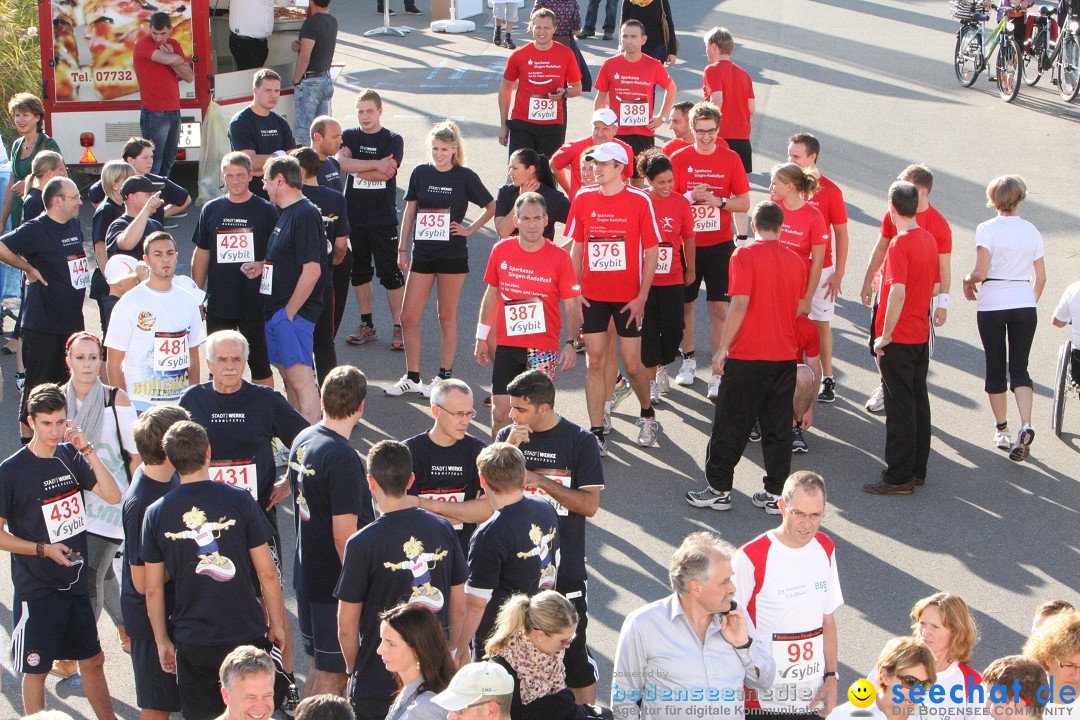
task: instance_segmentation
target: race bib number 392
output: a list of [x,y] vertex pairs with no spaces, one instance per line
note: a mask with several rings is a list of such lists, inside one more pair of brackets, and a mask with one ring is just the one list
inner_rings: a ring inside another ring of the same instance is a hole
[[694,221],[694,228],[696,233],[707,232],[712,232],[721,230],[721,210],[715,206],[707,205],[693,205],[691,208]]

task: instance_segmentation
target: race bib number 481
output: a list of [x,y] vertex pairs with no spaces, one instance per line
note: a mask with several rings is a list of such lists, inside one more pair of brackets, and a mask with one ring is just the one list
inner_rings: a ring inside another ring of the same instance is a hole
[[190,356],[188,350],[187,331],[170,333],[160,332],[155,334],[154,347],[154,368],[156,372],[172,373],[189,368]]

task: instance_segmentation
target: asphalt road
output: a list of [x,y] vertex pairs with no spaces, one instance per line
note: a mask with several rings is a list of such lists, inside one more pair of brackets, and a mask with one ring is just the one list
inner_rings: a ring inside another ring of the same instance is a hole
[[[729,27],[739,42],[734,59],[752,74],[756,90],[754,203],[765,198],[768,168],[784,158],[788,135],[807,129],[823,143],[819,166],[845,191],[850,218],[851,253],[834,329],[838,400],[819,408],[807,455],[795,456],[793,469],[814,469],[828,480],[831,500],[823,529],[836,539],[845,604],[838,612],[842,688],[870,670],[886,639],[907,633],[912,602],[940,589],[962,594],[975,612],[981,635],[971,664],[979,668],[1022,647],[1035,605],[1053,597],[1080,603],[1079,487],[1076,478],[1080,417],[1075,398],[1066,406],[1066,432],[1059,441],[1048,429],[1055,356],[1068,332],[1051,327],[1050,314],[1065,287],[1080,276],[1072,233],[1080,220],[1075,204],[1076,133],[1080,106],[1065,106],[1045,81],[1006,106],[983,77],[968,90],[956,84],[950,61],[957,24],[939,0],[732,0],[718,4],[684,0],[673,9],[682,49],[673,72],[681,99],[698,100],[705,59],[701,33],[717,23]],[[712,410],[701,379],[691,388],[674,388],[657,410],[663,430],[656,448],[634,447],[633,414],[616,416],[602,508],[589,527],[590,645],[601,669],[600,698],[606,698],[619,626],[629,610],[668,594],[666,568],[671,552],[688,532],[711,528],[737,545],[778,524],[749,503],[762,475],[760,447],[751,445],[737,470],[735,508],[726,514],[690,508],[681,500],[685,490],[699,487]],[[877,380],[863,342],[869,315],[856,298],[889,183],[905,164],[926,161],[936,173],[932,200],[954,227],[953,305],[929,371],[935,431],[927,485],[908,497],[874,497],[860,491],[882,468],[884,421],[861,408]],[[334,5],[341,26],[336,59],[346,62],[333,107],[348,127],[357,90],[373,85],[385,98],[384,124],[405,136],[407,168],[427,159],[423,141],[432,121],[451,116],[463,126],[470,162],[493,192],[504,180],[506,152],[497,145],[496,90],[507,51],[490,45],[488,28],[463,36],[430,34],[422,18],[395,17],[395,23],[420,29],[404,39],[362,36],[379,22],[372,3],[343,4]],[[1032,357],[1037,435],[1029,462],[1014,464],[991,445],[993,422],[982,389],[982,356],[972,303],[964,302],[958,282],[974,263],[973,235],[976,224],[990,218],[982,192],[988,180],[1007,171],[1025,176],[1031,192],[1020,213],[1043,231],[1048,275]],[[372,385],[366,415],[352,442],[363,451],[382,438],[404,438],[427,428],[423,402],[384,397],[380,390],[401,376],[405,359],[388,349],[389,319],[380,291],[375,291],[379,342],[355,348],[339,343],[339,361],[361,366]],[[119,717],[136,718],[130,668],[104,618],[101,627],[110,684]],[[472,271],[459,311],[459,326],[471,329],[482,292],[481,273],[494,232],[474,236]],[[574,422],[585,422],[582,367],[559,377],[558,409]],[[474,384],[481,398],[490,377],[475,364],[466,330],[458,349],[454,374]],[[79,690],[49,679],[48,704],[85,718],[89,708]],[[22,706],[17,677],[4,670],[0,717],[17,717]],[[434,374],[437,325],[432,301],[426,320],[423,375]],[[571,138],[587,134],[592,97],[570,101]],[[14,427],[13,357],[0,358],[8,382],[1,412],[5,427]],[[10,634],[10,577],[0,569],[0,621]],[[616,43],[584,42],[594,70]],[[703,310],[699,316],[698,349],[707,347]],[[4,456],[18,447],[10,432],[0,443]],[[195,221],[187,218],[178,235],[186,239]],[[481,417],[473,432],[484,437],[488,425]],[[345,325],[356,324],[356,309],[350,305]],[[305,675],[306,659],[297,657],[298,673]]]

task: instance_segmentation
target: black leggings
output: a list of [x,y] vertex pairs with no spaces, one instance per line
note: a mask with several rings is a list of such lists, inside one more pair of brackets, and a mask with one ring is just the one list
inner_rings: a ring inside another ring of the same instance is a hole
[[1038,320],[1037,310],[1033,307],[977,312],[977,323],[985,354],[986,371],[984,389],[989,394],[999,394],[1018,387],[1032,387],[1032,381],[1028,371],[1028,359]]

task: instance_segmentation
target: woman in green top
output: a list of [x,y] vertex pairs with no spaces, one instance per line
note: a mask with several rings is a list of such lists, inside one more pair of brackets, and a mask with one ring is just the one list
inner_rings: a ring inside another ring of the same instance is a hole
[[60,149],[55,141],[43,132],[45,112],[42,102],[39,98],[29,93],[17,93],[9,100],[8,109],[16,128],[20,135],[13,143],[11,149],[11,183],[3,197],[3,208],[0,212],[0,228],[4,227],[10,215],[13,228],[21,224],[23,197],[26,184],[24,180],[31,172],[32,164],[36,155],[43,150],[51,150],[59,153]]

